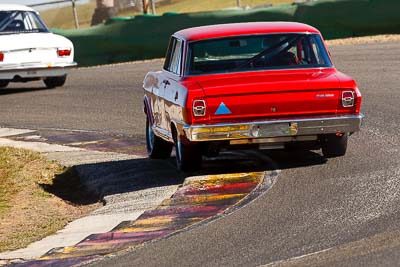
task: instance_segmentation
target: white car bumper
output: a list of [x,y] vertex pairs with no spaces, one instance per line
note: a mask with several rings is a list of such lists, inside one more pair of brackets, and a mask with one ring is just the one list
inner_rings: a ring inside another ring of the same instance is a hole
[[55,63],[51,64],[37,63],[13,64],[9,64],[0,66],[0,80],[26,79],[42,78],[47,77],[62,76],[68,74],[69,70],[77,66],[77,62],[70,62],[66,63]]

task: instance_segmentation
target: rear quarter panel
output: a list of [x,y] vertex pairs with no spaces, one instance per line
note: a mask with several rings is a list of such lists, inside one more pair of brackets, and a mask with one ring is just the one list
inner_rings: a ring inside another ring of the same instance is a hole
[[[186,106],[188,95],[188,90],[182,83],[181,79],[164,71],[159,71],[155,72],[149,72],[146,76],[143,85],[145,93],[144,99],[145,111],[149,117],[150,121],[152,125],[168,132],[170,136],[171,130],[171,123],[176,124],[185,124],[187,120],[186,110]],[[164,82],[168,80],[168,85]]]

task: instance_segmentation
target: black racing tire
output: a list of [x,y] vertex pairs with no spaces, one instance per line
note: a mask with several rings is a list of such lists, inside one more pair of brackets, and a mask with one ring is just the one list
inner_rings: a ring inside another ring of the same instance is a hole
[[321,146],[324,157],[329,158],[344,156],[346,153],[348,141],[348,135],[347,133],[339,137],[338,135],[332,134],[323,135],[321,141]]
[[174,129],[173,136],[175,145],[176,157],[176,161],[177,167],[180,171],[185,172],[196,171],[201,169],[202,163],[202,152],[198,144],[185,144],[181,141],[182,137],[178,135]]
[[0,80],[0,89],[4,88],[8,86],[9,82],[8,80]]
[[170,157],[172,152],[173,144],[168,142],[161,138],[155,135],[151,126],[148,118],[147,117],[146,124],[146,142],[148,154],[149,157],[153,159],[166,159]]
[[48,77],[43,80],[47,88],[52,89],[58,87],[60,87],[64,85],[66,81],[66,75],[62,76],[52,77]]

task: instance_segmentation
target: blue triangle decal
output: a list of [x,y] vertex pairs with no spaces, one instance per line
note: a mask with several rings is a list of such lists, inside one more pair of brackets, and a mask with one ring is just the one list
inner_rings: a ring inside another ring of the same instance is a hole
[[221,102],[220,106],[218,108],[215,113],[215,115],[224,115],[231,114],[231,112],[228,107],[223,103],[225,102]]

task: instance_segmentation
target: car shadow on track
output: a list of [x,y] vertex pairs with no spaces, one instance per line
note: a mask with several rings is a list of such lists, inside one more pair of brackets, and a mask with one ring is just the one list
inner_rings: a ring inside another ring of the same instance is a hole
[[[123,160],[102,162],[78,165],[72,167],[65,172],[55,177],[52,184],[39,184],[45,191],[62,199],[71,203],[79,205],[86,205],[101,201],[107,196],[112,195],[132,192],[152,188],[182,184],[186,176],[176,170],[169,160],[152,160],[145,158],[139,158],[141,159]],[[78,177],[79,181],[72,179],[68,173],[73,172]],[[74,192],[74,189],[78,189],[81,193]],[[81,197],[83,193],[85,197]]]
[[32,92],[37,91],[53,90],[55,89],[50,89],[44,86],[38,87],[26,87],[10,88],[0,89],[0,95],[8,95],[15,94]]
[[40,183],[38,184],[43,190],[64,200],[68,202],[78,206],[87,205],[100,202],[101,200],[100,196],[93,191],[89,191],[81,182],[80,177],[77,172],[74,168],[67,168],[64,172],[59,174],[55,176],[51,183]]
[[276,150],[264,151],[263,154],[270,158],[276,165],[280,170],[311,166],[316,165],[321,165],[326,163],[327,159],[320,154],[313,151],[294,151]]
[[[219,157],[205,160],[201,171],[187,173],[183,173],[177,170],[175,164],[175,157],[165,160],[154,160],[145,158],[94,163],[75,166],[74,170],[78,173],[81,178],[81,184],[89,192],[91,196],[95,195],[101,198],[112,195],[172,185],[179,185],[183,183],[185,179],[192,176],[213,175],[267,171],[272,171],[278,168],[283,169],[298,168],[298,167],[323,164],[327,161],[320,155],[311,151],[305,152],[298,152],[272,151],[257,153],[253,151],[236,151],[222,153]],[[71,196],[61,194],[54,186],[46,186],[45,190],[66,200],[71,201]]]

